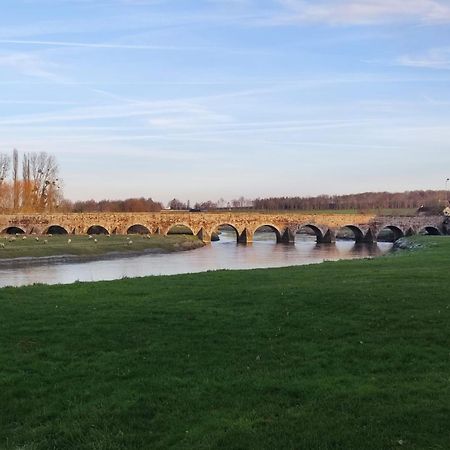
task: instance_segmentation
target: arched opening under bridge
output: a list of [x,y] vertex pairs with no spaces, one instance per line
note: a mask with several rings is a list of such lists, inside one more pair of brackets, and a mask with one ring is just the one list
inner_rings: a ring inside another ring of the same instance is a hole
[[228,224],[221,224],[214,229],[211,236],[211,242],[229,243],[231,242],[236,243],[238,242],[239,234],[238,230],[232,225]]
[[296,232],[296,241],[302,240],[305,241],[312,241],[321,242],[323,238],[323,234],[321,230],[317,226],[308,224],[299,227]]
[[19,234],[25,234],[25,232],[22,228],[14,226],[12,226],[3,230],[1,233],[2,234],[14,235]]
[[276,243],[281,241],[281,234],[279,230],[275,226],[271,225],[260,225],[254,232],[253,238],[253,242],[272,242]]
[[184,224],[175,224],[168,229],[167,235],[194,235],[193,231],[188,225]]
[[377,241],[382,242],[394,242],[402,237],[404,237],[404,233],[399,227],[395,226],[389,225],[380,230],[377,236]]
[[100,225],[94,225],[90,227],[89,227],[87,231],[87,234],[92,235],[107,235],[109,234],[108,230],[104,227]]
[[53,225],[49,227],[48,227],[44,234],[63,235],[68,234],[68,232],[64,227],[57,225]]
[[364,241],[364,232],[358,227],[354,225],[348,225],[339,229],[336,234],[336,239],[352,241],[355,241],[356,243],[360,243]]
[[437,236],[442,235],[441,231],[436,227],[434,226],[427,226],[425,227],[419,231],[419,234],[424,235]]
[[129,227],[126,232],[127,234],[142,235],[147,235],[151,233],[149,229],[145,226],[140,224],[136,224]]

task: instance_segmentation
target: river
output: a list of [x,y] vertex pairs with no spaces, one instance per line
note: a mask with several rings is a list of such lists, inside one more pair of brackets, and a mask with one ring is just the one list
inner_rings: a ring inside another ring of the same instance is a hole
[[86,262],[35,264],[13,268],[0,268],[0,287],[29,285],[37,283],[52,284],[66,284],[78,281],[96,281],[120,279],[126,277],[139,277],[151,275],[167,275],[202,272],[210,270],[227,269],[245,269],[292,266],[318,263],[328,260],[351,259],[378,256],[390,251],[393,245],[389,243],[379,243],[375,245],[357,245],[352,241],[339,241],[334,244],[317,244],[312,236],[297,235],[295,245],[276,244],[274,233],[256,233],[253,245],[237,245],[234,233],[225,229],[220,236],[220,241],[192,251],[164,254],[154,254]]

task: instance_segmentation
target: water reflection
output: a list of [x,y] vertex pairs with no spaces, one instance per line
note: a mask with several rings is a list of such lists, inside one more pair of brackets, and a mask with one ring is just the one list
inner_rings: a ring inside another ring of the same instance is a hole
[[0,287],[27,285],[37,283],[56,284],[60,283],[65,284],[77,281],[94,281],[119,279],[125,277],[138,277],[150,275],[165,275],[200,272],[209,270],[228,269],[246,269],[311,264],[331,260],[361,258],[380,255],[389,251],[393,244],[381,243],[377,245],[356,245],[351,241],[339,241],[335,244],[317,244],[312,236],[297,235],[295,245],[275,244],[273,233],[257,233],[253,245],[237,245],[234,231],[221,231],[220,240],[200,249],[182,253],[145,255],[127,258],[80,263],[47,264],[38,266],[28,266],[12,269],[0,268]]

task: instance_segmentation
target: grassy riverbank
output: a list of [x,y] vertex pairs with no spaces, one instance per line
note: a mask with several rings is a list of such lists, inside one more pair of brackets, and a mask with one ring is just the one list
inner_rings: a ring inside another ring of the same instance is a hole
[[2,235],[0,239],[0,262],[14,258],[35,257],[46,257],[66,255],[93,257],[114,253],[144,252],[151,249],[168,252],[193,249],[204,245],[194,236],[174,235],[166,236],[152,235],[147,236],[133,235],[126,236],[120,235],[98,235],[90,237],[82,235],[75,235],[71,236],[65,235],[43,236],[38,237],[28,236],[24,239],[22,235],[14,236]]
[[0,448],[5,449],[218,449],[447,449],[450,441],[448,422],[450,415],[450,298],[449,294],[450,238],[418,238],[426,248],[371,260],[356,260],[301,267],[264,270],[219,272],[48,287],[44,286],[0,289]]

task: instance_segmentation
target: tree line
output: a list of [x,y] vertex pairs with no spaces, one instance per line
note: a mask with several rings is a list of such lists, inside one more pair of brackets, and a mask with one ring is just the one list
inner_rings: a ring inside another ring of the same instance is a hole
[[[424,207],[432,210],[441,211],[448,202],[450,194],[443,190],[439,191],[433,190],[417,190],[398,193],[382,192],[371,192],[341,195],[325,195],[302,197],[280,197],[260,198],[252,200],[241,197],[228,202],[224,200],[198,202],[194,204],[193,209],[203,211],[229,209],[276,210],[281,211],[308,211],[331,210],[359,210],[357,211],[384,209],[417,209]],[[168,203],[168,207],[173,210],[190,210],[190,201],[186,203],[175,198]]]
[[61,186],[61,181],[58,174],[59,170],[55,157],[45,152],[30,152],[20,155],[18,151],[14,150],[11,155],[4,153],[0,153],[0,211],[5,212],[32,212],[53,211],[57,209],[63,201]]
[[97,201],[93,200],[81,201],[77,201],[73,203],[68,203],[68,209],[72,212],[82,213],[89,212],[158,212],[164,207],[160,202],[156,202],[149,198],[141,198],[131,198],[124,200],[105,200]]
[[197,202],[192,206],[190,201],[184,202],[176,198],[172,199],[168,204],[167,207],[172,210],[188,210],[192,209],[197,210],[205,210],[228,209],[232,208],[235,209],[247,209],[253,207],[253,200],[244,198],[243,196],[239,197],[239,198],[228,201],[222,198],[216,201],[209,200],[202,202]]
[[355,194],[329,196],[325,195],[306,197],[283,197],[261,198],[253,201],[253,208],[259,210],[306,210],[310,211],[321,210],[365,210],[388,209],[417,209],[421,207],[439,208],[447,203],[447,197],[448,193],[444,191],[426,190],[417,190],[399,193],[381,192],[370,192]]

